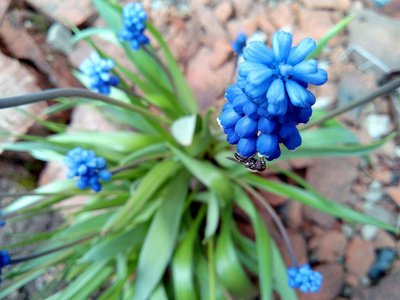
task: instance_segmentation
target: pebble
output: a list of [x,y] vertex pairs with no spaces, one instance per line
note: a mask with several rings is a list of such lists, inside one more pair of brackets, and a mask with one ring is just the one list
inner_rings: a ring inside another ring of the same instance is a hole
[[349,239],[350,239],[354,236],[355,232],[355,229],[350,225],[346,223],[345,223],[341,225],[341,230],[344,235]]
[[46,39],[46,43],[55,50],[63,54],[67,55],[71,53],[73,49],[71,43],[70,45],[70,40],[72,36],[72,34],[70,30],[65,26],[62,23],[56,22],[49,28]]
[[379,230],[377,227],[368,224],[361,226],[361,231],[360,233],[363,239],[363,240],[367,241],[371,241],[372,240],[376,237]]
[[366,191],[365,200],[370,203],[374,203],[378,202],[383,198],[384,194],[382,187],[382,185],[378,180],[374,180],[370,185],[367,192]]
[[390,115],[371,114],[367,116],[366,116],[362,123],[362,127],[366,129],[372,139],[376,140],[380,139],[384,136],[389,133],[390,125]]

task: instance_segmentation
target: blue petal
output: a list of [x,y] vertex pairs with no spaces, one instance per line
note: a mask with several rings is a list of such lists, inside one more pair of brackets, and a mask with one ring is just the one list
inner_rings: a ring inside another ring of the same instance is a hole
[[238,141],[237,149],[238,153],[242,155],[243,157],[247,158],[255,154],[257,150],[256,147],[256,137],[248,139],[241,138],[239,142]]
[[98,174],[99,178],[103,180],[103,181],[107,181],[111,179],[112,173],[110,171],[106,170],[101,170]]
[[225,99],[230,102],[232,102],[234,98],[235,98],[239,95],[243,93],[243,91],[239,88],[237,84],[233,84],[227,88],[225,92]]
[[304,82],[315,85],[320,85],[325,84],[328,78],[327,72],[325,70],[318,68],[318,72],[311,74],[303,74],[300,76],[294,76],[294,79],[297,79]]
[[296,131],[292,133],[293,134],[289,136],[283,140],[283,144],[290,150],[295,150],[301,145],[302,141],[301,137],[298,130],[296,130]]
[[240,64],[238,68],[238,73],[240,76],[247,77],[250,73],[257,72],[261,72],[267,70],[267,71],[270,70],[268,67],[262,64],[256,63],[247,62],[245,61]]
[[243,76],[238,75],[236,80],[237,82],[238,87],[243,90],[244,90],[247,84],[247,82],[246,77],[241,77]]
[[285,83],[286,90],[290,100],[293,105],[299,107],[306,108],[310,107],[309,101],[313,102],[311,98],[310,100],[310,96],[307,92],[307,90],[298,83],[292,80],[287,80]]
[[234,145],[232,144],[237,144],[239,142],[240,138],[235,131],[235,130],[232,129],[227,135],[227,140],[230,144]]
[[267,158],[268,161],[271,161],[280,157],[281,154],[281,150],[279,146],[278,146],[275,151],[274,153],[273,153],[268,157]]
[[296,113],[295,114],[295,121],[298,123],[304,123],[304,124],[308,122],[312,114],[312,109],[311,107],[309,108],[295,108]]
[[258,131],[258,123],[257,121],[246,116],[242,117],[237,123],[235,127],[235,131],[241,138],[245,138],[247,139],[252,137],[256,135]]
[[273,71],[270,69],[266,67],[262,68],[264,69],[258,68],[260,69],[256,69],[249,73],[247,77],[247,82],[255,86],[262,84],[262,83],[268,79],[273,75]]
[[232,106],[236,113],[241,114],[243,113],[243,108],[245,104],[250,103],[250,102],[245,94],[241,93],[243,94],[239,95],[233,100],[232,105]]
[[287,63],[292,65],[296,65],[302,61],[310,54],[315,50],[317,46],[315,41],[313,39],[309,38],[305,38],[295,47],[293,47],[288,58]]
[[294,66],[291,73],[292,73],[292,75],[297,77],[300,78],[305,75],[308,74],[318,73],[317,62],[315,59],[310,59],[305,61],[304,61]]
[[257,149],[259,153],[267,157],[267,158],[273,154],[274,154],[277,148],[279,148],[278,139],[277,135],[272,134],[272,135],[263,133],[258,136],[256,146],[257,144]]
[[249,97],[254,98],[261,97],[259,96],[265,95],[266,92],[271,84],[273,80],[273,78],[270,78],[270,79],[266,81],[262,84],[257,86],[254,86],[250,84],[246,85],[245,90],[246,93]]
[[278,123],[277,122],[267,118],[260,118],[258,124],[258,130],[265,134],[270,134],[275,133],[278,127]]
[[243,107],[243,111],[249,118],[253,119],[257,119],[259,118],[258,111],[259,106],[256,104],[252,102],[249,102]]
[[259,107],[257,111],[257,112],[260,116],[261,117],[269,118],[270,116],[270,115],[267,109],[262,107]]
[[276,116],[284,115],[286,113],[287,109],[287,101],[286,94],[283,81],[280,79],[275,79],[270,86],[266,95],[268,100],[268,111],[271,115]]
[[238,114],[232,109],[233,110],[225,110],[224,113],[223,111],[219,117],[220,123],[223,128],[231,128],[235,126],[242,116]]
[[287,32],[279,31],[274,33],[272,40],[272,47],[275,57],[278,62],[281,62],[285,63],[290,53],[292,41],[292,35]]
[[294,123],[290,123],[288,124],[282,124],[279,129],[279,136],[283,139],[284,139],[293,134],[297,131],[298,133],[298,131]]
[[272,50],[267,47],[263,42],[259,41],[253,41],[251,42],[250,42],[248,47],[244,50],[243,57],[245,61],[256,63],[260,63],[268,65],[270,65],[275,61]]
[[228,109],[233,109],[232,104],[233,103],[228,102],[224,104],[222,108],[222,111],[224,111]]

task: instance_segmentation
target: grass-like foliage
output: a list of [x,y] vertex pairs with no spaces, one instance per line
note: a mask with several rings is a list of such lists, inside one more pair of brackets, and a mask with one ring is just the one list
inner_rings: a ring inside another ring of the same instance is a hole
[[[284,300],[296,299],[296,293],[288,286],[308,290],[294,281],[299,267],[294,259],[293,266],[286,266],[276,245],[254,202],[258,202],[272,215],[284,237],[285,231],[276,214],[257,191],[263,190],[298,201],[348,222],[369,224],[397,233],[395,228],[323,197],[302,179],[289,171],[282,170],[283,174],[297,181],[298,185],[274,182],[251,173],[243,166],[225,158],[234,154],[211,109],[202,115],[194,96],[162,36],[149,20],[143,19],[145,30],[138,21],[124,22],[122,8],[113,1],[93,0],[99,13],[108,24],[108,28],[75,29],[74,42],[85,40],[99,54],[74,73],[84,85],[101,93],[76,89],[58,90],[59,102],[45,112],[49,114],[83,104],[90,105],[122,130],[115,132],[67,132],[65,126],[35,119],[55,133],[45,138],[26,135],[19,137],[21,141],[5,146],[9,150],[30,152],[37,159],[61,161],[68,154],[69,177],[78,179],[68,179],[50,183],[15,201],[2,210],[5,222],[17,222],[23,216],[36,216],[69,207],[63,202],[76,195],[86,195],[85,203],[66,215],[64,224],[52,232],[31,234],[10,245],[2,245],[1,250],[15,252],[10,261],[4,260],[3,265],[12,264],[3,270],[0,299],[53,268],[52,278],[38,295],[36,299],[108,299],[238,299],[251,298],[272,299],[274,291]],[[282,149],[280,160],[313,157],[366,155],[383,144],[385,140],[369,145],[359,145],[356,137],[338,122],[329,119],[316,129],[301,131],[302,145],[294,152]],[[132,65],[122,65],[91,41],[94,34],[124,50]],[[254,231],[255,240],[240,232],[236,221],[238,210],[249,222]],[[30,245],[31,254],[24,258],[20,257],[17,247]],[[56,94],[43,93],[36,96],[42,100],[52,98]],[[304,267],[309,277],[319,280],[312,270]],[[325,112],[314,111],[313,120],[320,118]],[[84,163],[78,165],[74,159],[77,155]],[[291,270],[289,281],[286,267],[296,267]],[[151,44],[142,34],[151,36]],[[83,149],[69,152],[75,146]]]

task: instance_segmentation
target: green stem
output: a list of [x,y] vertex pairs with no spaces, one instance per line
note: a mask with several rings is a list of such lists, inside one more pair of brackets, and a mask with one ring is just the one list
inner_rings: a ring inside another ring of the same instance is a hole
[[144,45],[143,48],[148,55],[162,68],[168,79],[168,80],[170,83],[176,96],[178,96],[178,91],[174,81],[170,72],[168,69],[156,54],[155,54],[153,49],[151,49],[149,45]]
[[320,124],[328,120],[352,109],[356,107],[367,103],[380,96],[395,90],[400,87],[400,78],[393,80],[377,89],[369,94],[342,107],[340,107],[328,113],[323,117],[319,119],[309,123],[303,126],[299,127],[299,130],[304,130]]
[[0,99],[0,108],[6,108],[18,106],[52,99],[62,97],[70,98],[73,97],[82,97],[94,100],[98,100],[106,103],[121,107],[128,110],[139,113],[158,122],[161,122],[170,125],[172,122],[172,120],[166,117],[160,116],[153,113],[147,109],[136,105],[125,103],[109,97],[105,95],[89,91],[85,89],[79,88],[63,88],[59,89],[51,89],[39,92],[26,95],[6,98]]
[[161,158],[166,156],[166,153],[156,153],[152,155],[149,155],[146,157],[125,165],[114,168],[110,170],[112,174],[114,174],[127,170],[140,164],[149,160]]

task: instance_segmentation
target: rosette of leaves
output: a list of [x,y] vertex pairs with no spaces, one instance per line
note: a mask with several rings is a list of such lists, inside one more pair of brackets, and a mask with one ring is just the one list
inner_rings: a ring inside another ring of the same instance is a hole
[[[392,231],[397,231],[388,225],[324,198],[298,177],[288,171],[281,171],[298,182],[298,186],[274,182],[250,173],[242,166],[225,159],[232,151],[210,110],[201,115],[195,98],[178,66],[161,35],[148,19],[145,23],[148,33],[158,45],[160,54],[149,45],[143,45],[135,52],[127,42],[121,42],[117,37],[123,27],[122,8],[113,1],[93,0],[94,4],[109,27],[77,31],[73,41],[85,40],[105,59],[110,58],[106,52],[96,46],[90,37],[97,35],[123,49],[132,63],[132,67],[115,63],[114,74],[120,78],[120,86],[127,90],[134,86],[143,96],[138,97],[112,86],[110,96],[124,106],[90,101],[84,98],[60,100],[59,104],[49,107],[48,114],[83,103],[88,103],[122,128],[130,128],[111,133],[87,132],[66,132],[64,127],[50,122],[42,123],[56,133],[44,138],[29,136],[19,136],[23,141],[6,146],[9,150],[30,152],[37,159],[61,161],[71,148],[78,147],[94,151],[97,155],[105,158],[113,174],[98,193],[76,188],[73,180],[58,181],[39,188],[30,195],[18,199],[3,210],[3,216],[12,223],[13,216],[46,214],[54,209],[53,205],[77,195],[87,195],[87,200],[81,207],[65,217],[65,223],[53,232],[32,234],[12,245],[2,245],[1,250],[10,250],[15,257],[19,255],[18,246],[31,244],[31,252],[38,257],[4,269],[0,298],[4,297],[55,266],[57,271],[37,297],[51,299],[86,299],[95,295],[97,299],[217,299],[252,298],[258,295],[263,299],[272,299],[274,291],[284,300],[296,299],[296,294],[287,284],[286,266],[279,251],[250,195],[258,197],[258,190],[263,190],[298,201],[347,221],[369,224]],[[357,138],[337,122],[332,120],[325,123],[318,129],[302,132],[303,145],[295,152],[282,150],[281,160],[304,157],[366,155],[384,142],[368,145],[358,145]],[[250,238],[239,231],[236,219],[238,209],[245,215],[254,231],[255,239]],[[75,75],[86,84],[84,76],[74,70]],[[160,114],[151,114],[150,107],[155,107]],[[319,116],[324,112],[314,112],[314,118]]]

